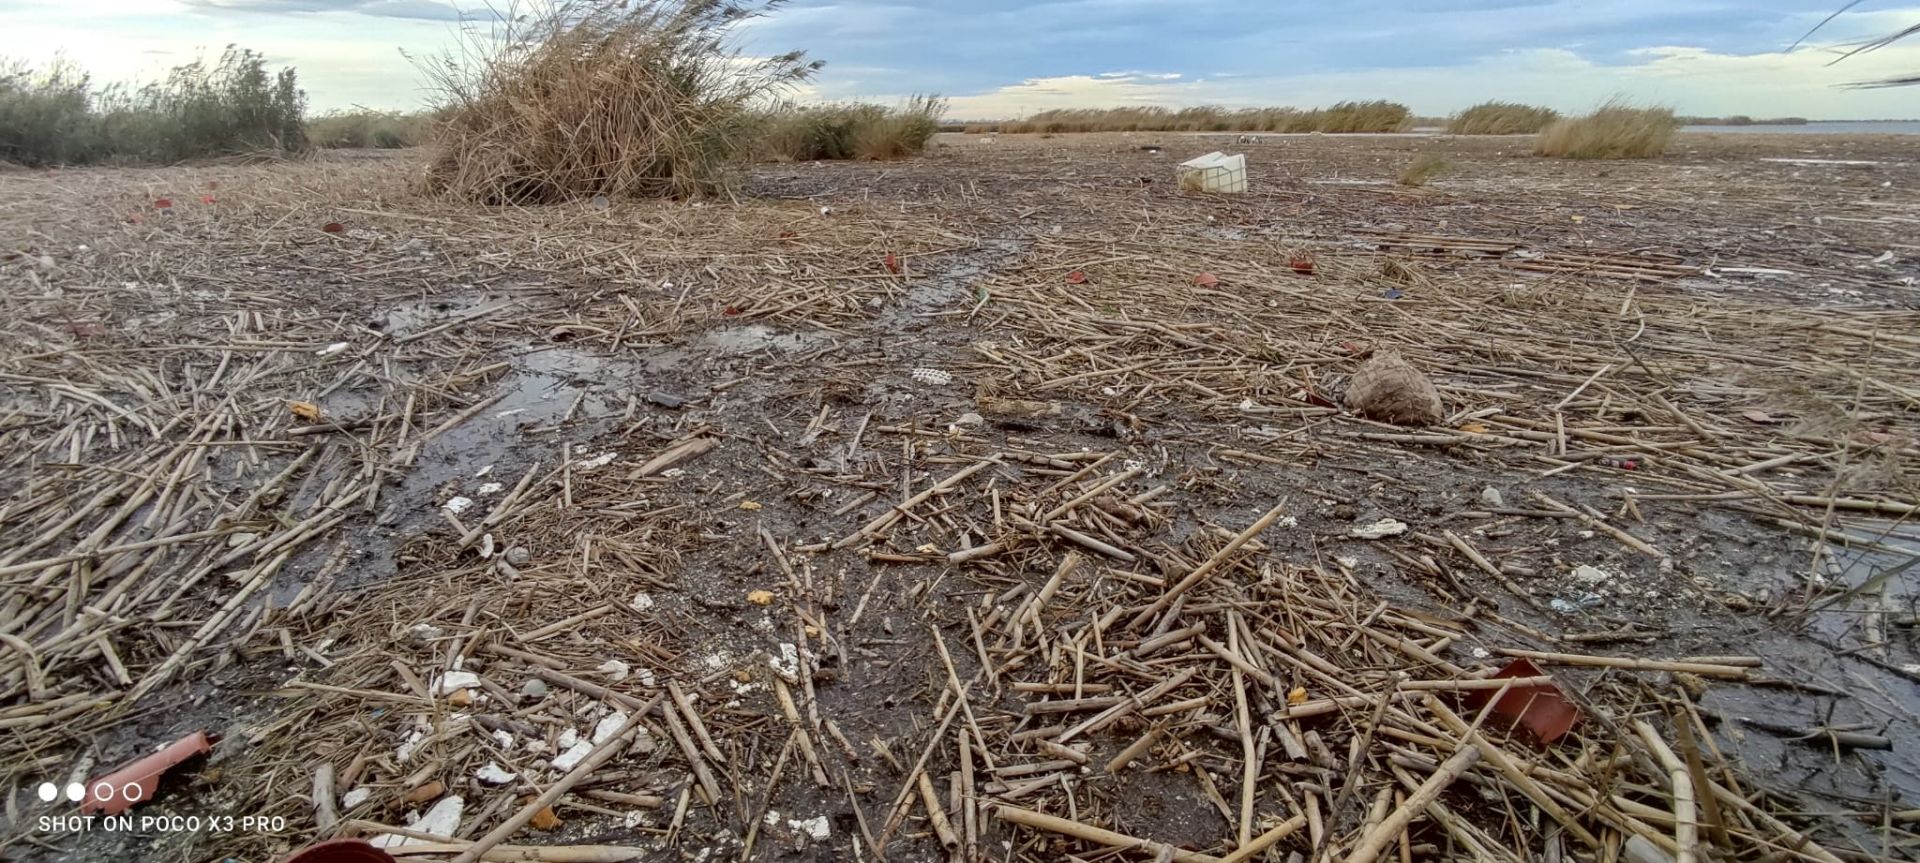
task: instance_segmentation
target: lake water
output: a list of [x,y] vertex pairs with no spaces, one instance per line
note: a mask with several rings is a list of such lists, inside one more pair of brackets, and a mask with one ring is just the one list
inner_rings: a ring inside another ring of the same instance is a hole
[[1699,126],[1686,126],[1681,130],[1687,132],[1747,134],[1909,134],[1920,135],[1920,121],[1900,121],[1878,122],[1859,121],[1855,122],[1812,122],[1802,125]]

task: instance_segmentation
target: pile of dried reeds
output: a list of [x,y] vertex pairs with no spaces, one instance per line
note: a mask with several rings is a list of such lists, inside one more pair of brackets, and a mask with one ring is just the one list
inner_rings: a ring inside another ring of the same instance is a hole
[[707,0],[558,0],[530,15],[505,17],[495,34],[473,38],[463,58],[451,58],[427,70],[451,104],[440,138],[443,151],[429,170],[429,186],[435,191],[489,203],[544,203],[595,195],[686,196],[711,192],[719,185],[723,164],[743,150],[747,105],[811,75],[818,67],[797,51],[766,59],[743,58],[728,42],[733,26],[779,6],[779,0],[745,4]]
[[1468,108],[1451,117],[1446,126],[1447,133],[1458,135],[1495,135],[1534,134],[1540,132],[1560,119],[1560,113],[1550,108],[1509,102],[1489,101]]
[[1540,155],[1581,159],[1615,159],[1654,158],[1665,152],[1679,126],[1671,109],[1656,107],[1636,107],[1621,101],[1610,101],[1588,115],[1561,120],[1546,128],[1536,142],[1536,153]]

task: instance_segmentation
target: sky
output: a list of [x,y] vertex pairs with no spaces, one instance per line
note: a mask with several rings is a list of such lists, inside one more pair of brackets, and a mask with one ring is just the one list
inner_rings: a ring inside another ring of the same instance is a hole
[[[795,96],[804,100],[903,100],[916,92],[946,95],[955,119],[1007,119],[1051,108],[1138,105],[1318,106],[1346,99],[1386,98],[1406,103],[1419,115],[1440,116],[1490,98],[1580,110],[1614,97],[1670,106],[1684,114],[1920,119],[1920,87],[1868,90],[1840,88],[1845,82],[1920,73],[1920,37],[1831,66],[1838,45],[1920,23],[1916,0],[1861,3],[1795,51],[1787,48],[1844,0],[1359,0],[1304,2],[1265,0],[796,0],[739,30],[739,47],[752,56],[799,48],[827,66]],[[475,27],[508,0],[299,0],[0,0],[1,58],[43,63],[62,56],[106,80],[151,80],[176,65],[235,44],[261,51],[273,65],[294,65],[315,110],[419,108],[432,100],[411,58],[434,57],[458,45],[462,26]]]

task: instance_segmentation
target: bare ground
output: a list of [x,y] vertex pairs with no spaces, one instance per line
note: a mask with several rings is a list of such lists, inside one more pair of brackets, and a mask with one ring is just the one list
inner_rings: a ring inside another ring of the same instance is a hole
[[[332,155],[306,164],[0,174],[6,343],[0,347],[0,563],[10,855],[28,859],[273,859],[324,836],[316,796],[347,820],[401,826],[439,800],[464,801],[455,839],[480,839],[568,772],[553,761],[604,723],[629,737],[514,845],[627,845],[649,860],[1098,859],[1098,845],[1006,823],[1002,804],[1217,856],[1310,811],[1271,851],[1344,855],[1455,750],[1439,710],[1390,698],[1407,679],[1474,680],[1520,649],[1583,656],[1545,665],[1589,710],[1573,736],[1549,748],[1498,736],[1541,769],[1594,848],[1482,766],[1404,834],[1406,855],[1606,859],[1628,835],[1671,845],[1671,787],[1631,723],[1677,746],[1699,731],[1700,780],[1733,791],[1707,843],[1729,858],[1910,859],[1916,808],[1914,574],[1888,571],[1916,547],[1920,176],[1908,138],[1690,136],[1656,162],[1582,163],[1532,158],[1523,139],[1136,135],[946,139],[912,163],[755,166],[732,201],[490,210],[417,196],[421,156]],[[183,830],[46,829],[34,786],[94,776],[199,729],[219,740],[133,813],[282,818]],[[1348,377],[1380,349],[1402,352],[1440,387],[1445,419],[1423,430],[1372,424],[1338,405]],[[1254,192],[1223,199],[1177,192],[1172,164],[1218,147],[1249,153]],[[924,769],[955,822],[958,848],[943,848],[912,778]],[[1419,191],[1390,182],[1419,151],[1440,151],[1452,169]],[[1706,673],[1594,668],[1590,656],[1696,660]],[[1353,534],[1386,518],[1407,529],[1379,540]]]

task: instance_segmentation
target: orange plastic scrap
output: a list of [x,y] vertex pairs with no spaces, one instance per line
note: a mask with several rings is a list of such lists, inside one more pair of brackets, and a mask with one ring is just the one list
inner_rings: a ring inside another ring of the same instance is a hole
[[[1502,693],[1492,709],[1495,714],[1506,718],[1510,723],[1526,727],[1542,744],[1551,744],[1567,733],[1583,716],[1582,711],[1567,699],[1556,684],[1515,685]],[[1545,677],[1544,672],[1527,659],[1516,659],[1494,675],[1493,679]],[[1468,702],[1477,710],[1485,707],[1499,690],[1475,691]]]
[[136,760],[107,775],[90,781],[80,810],[84,814],[102,812],[108,815],[120,814],[136,804],[150,799],[156,792],[160,777],[170,769],[191,758],[211,752],[211,741],[205,732],[195,732],[155,753]]

